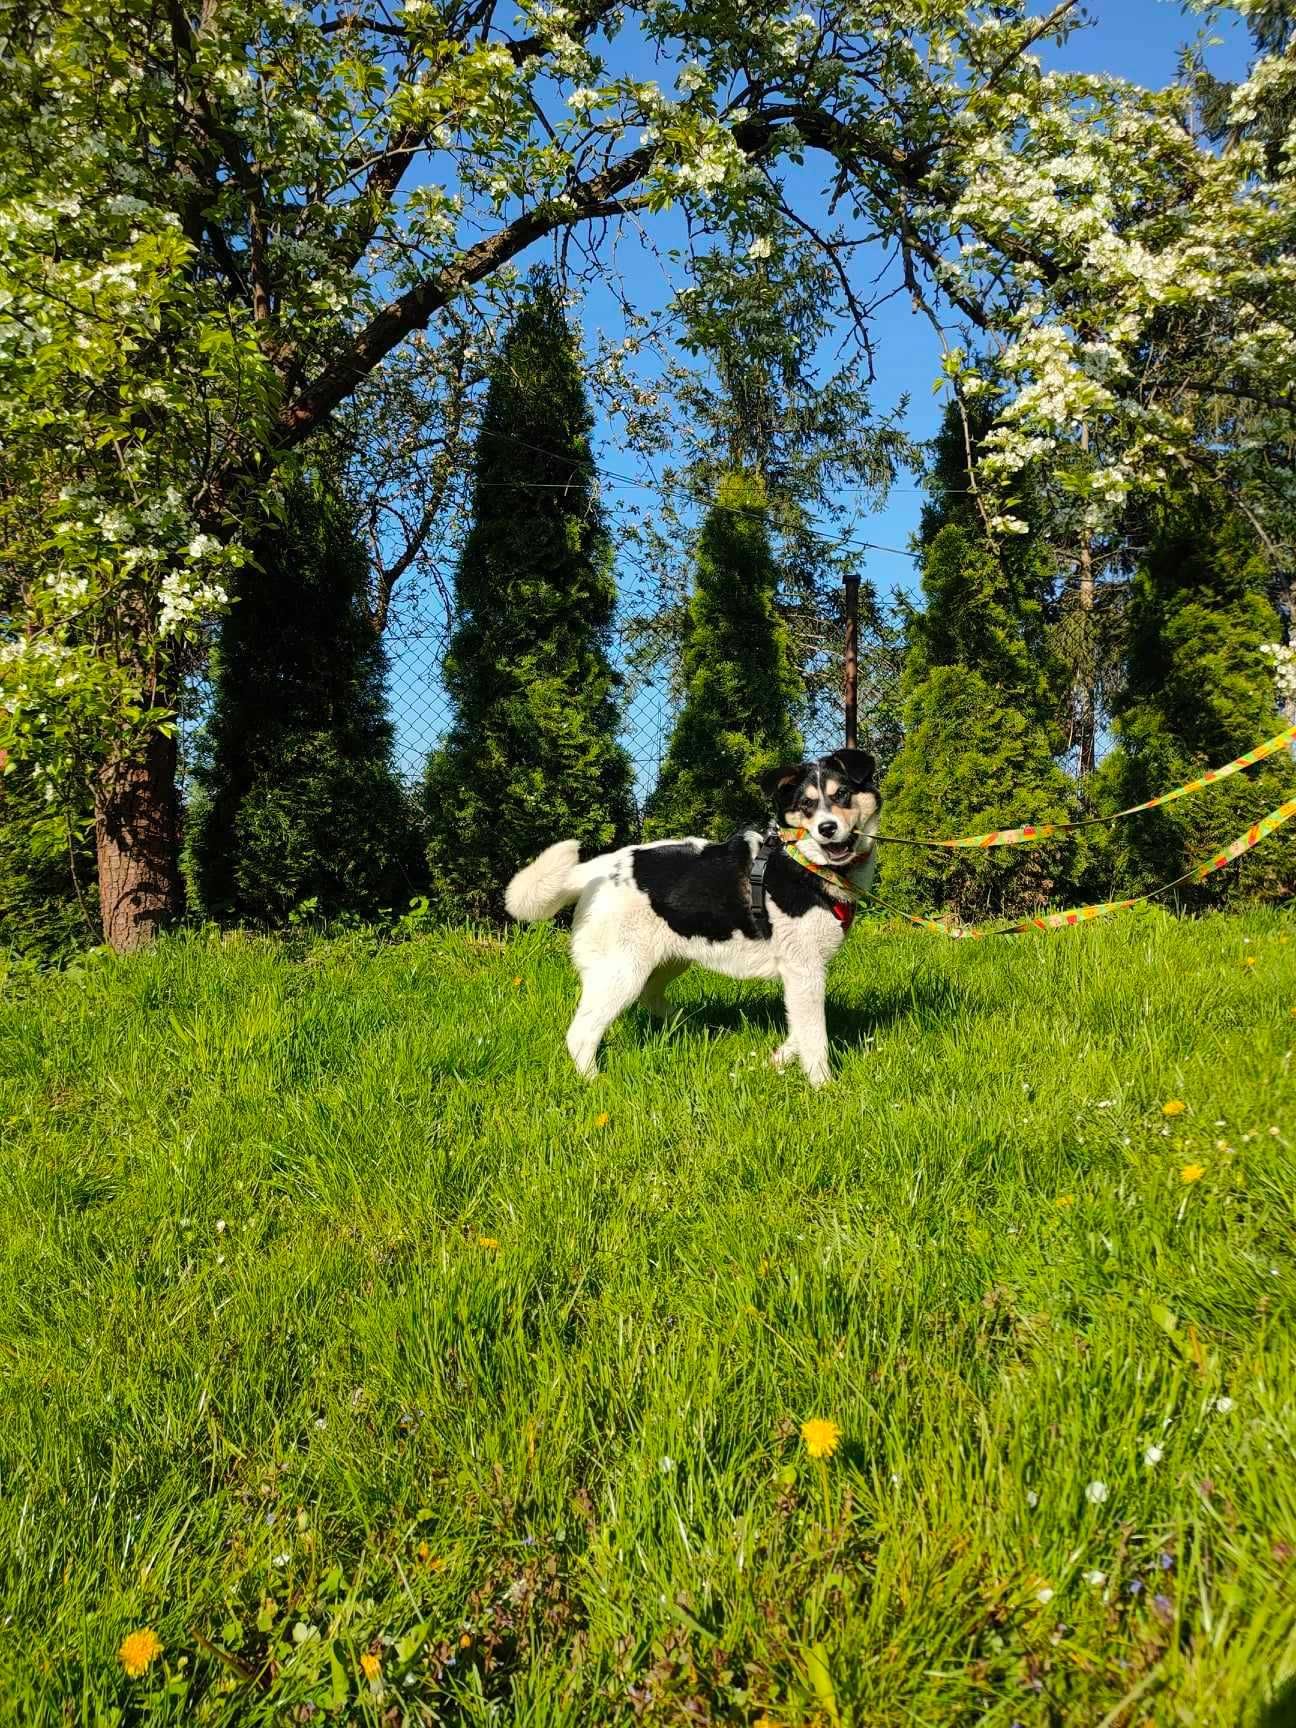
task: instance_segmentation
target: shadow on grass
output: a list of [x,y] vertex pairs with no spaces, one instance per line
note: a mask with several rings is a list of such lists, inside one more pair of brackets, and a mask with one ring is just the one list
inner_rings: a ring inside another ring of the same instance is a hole
[[[830,1044],[839,1050],[863,1047],[880,1029],[905,1020],[924,1031],[976,1010],[965,992],[941,975],[921,976],[896,989],[854,989],[847,995],[828,993],[827,1021]],[[655,1021],[642,1012],[636,1015],[639,1043],[690,1032],[721,1034],[751,1031],[783,1035],[787,1026],[782,994],[766,991],[737,1002],[714,999],[670,1001],[672,1012],[670,1022]]]
[[1296,1679],[1284,1685],[1274,1699],[1263,1708],[1256,1721],[1256,1728],[1296,1728]]

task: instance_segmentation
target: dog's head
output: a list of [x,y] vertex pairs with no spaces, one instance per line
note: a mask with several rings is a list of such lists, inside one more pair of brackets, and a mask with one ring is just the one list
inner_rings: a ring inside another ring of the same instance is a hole
[[761,782],[784,826],[805,830],[803,845],[810,859],[837,869],[847,868],[857,857],[869,851],[878,822],[882,798],[876,782],[876,763],[871,753],[845,747],[815,761],[802,762],[773,770]]

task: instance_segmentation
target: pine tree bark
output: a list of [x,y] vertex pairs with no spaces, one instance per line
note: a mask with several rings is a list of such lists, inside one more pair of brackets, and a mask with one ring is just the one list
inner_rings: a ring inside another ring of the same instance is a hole
[[179,815],[176,777],[178,758],[176,739],[152,730],[135,749],[107,761],[96,782],[95,828],[103,939],[119,952],[128,952],[148,943],[183,911],[183,889],[179,861]]

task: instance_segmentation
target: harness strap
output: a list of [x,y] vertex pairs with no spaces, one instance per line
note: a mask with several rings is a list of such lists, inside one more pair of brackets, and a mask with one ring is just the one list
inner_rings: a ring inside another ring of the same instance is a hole
[[772,829],[762,842],[753,859],[750,869],[750,900],[753,917],[759,929],[769,923],[766,905],[765,876],[769,861],[774,852],[782,846],[782,837]]

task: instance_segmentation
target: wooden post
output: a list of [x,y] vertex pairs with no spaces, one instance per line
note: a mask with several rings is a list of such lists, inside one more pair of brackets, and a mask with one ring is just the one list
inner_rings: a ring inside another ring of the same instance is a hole
[[844,713],[845,717],[845,743],[848,748],[857,748],[858,656],[859,593],[860,577],[852,572],[844,577],[845,593]]

